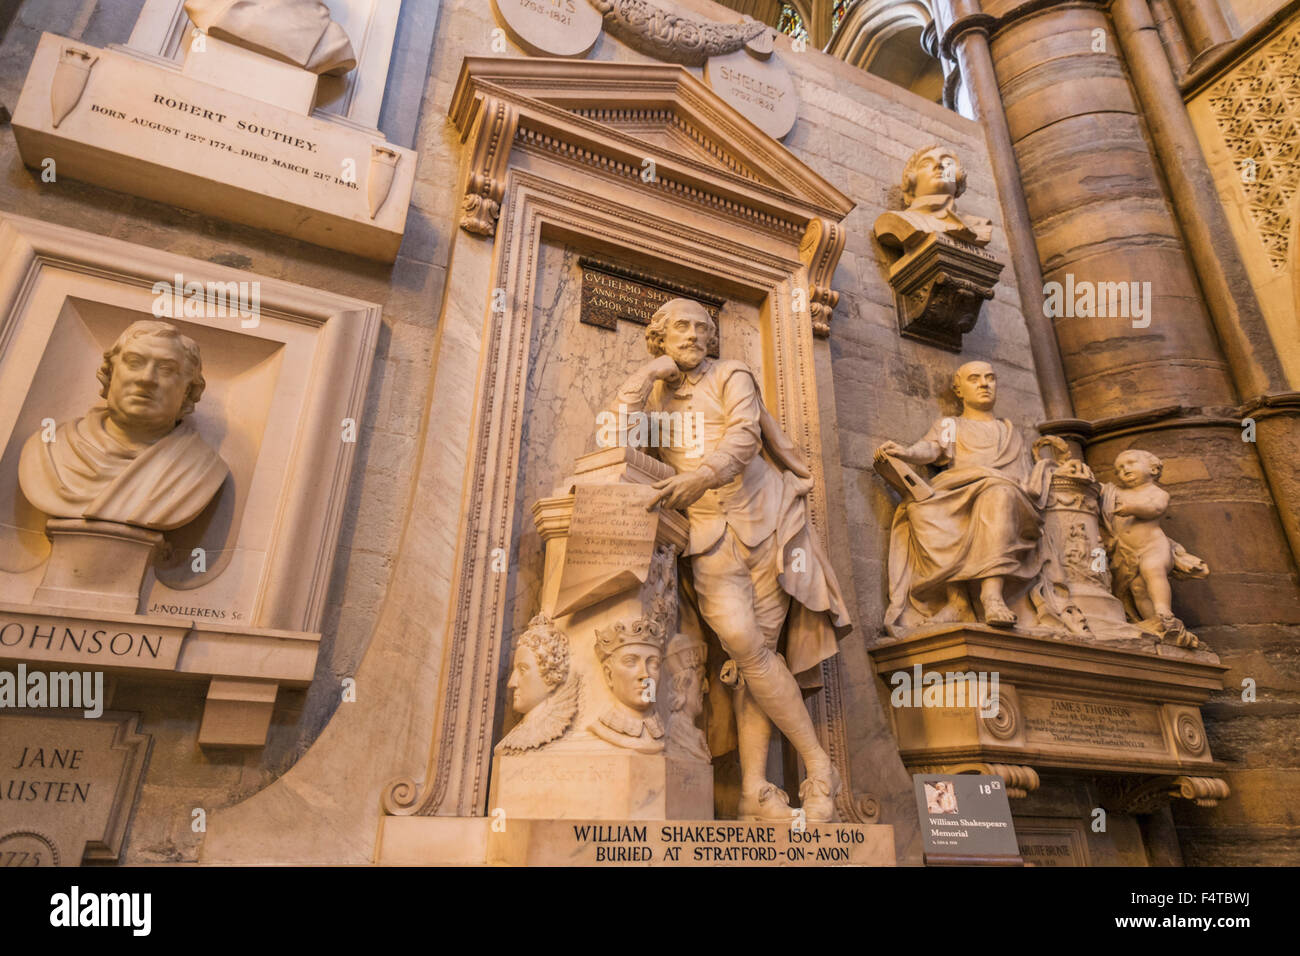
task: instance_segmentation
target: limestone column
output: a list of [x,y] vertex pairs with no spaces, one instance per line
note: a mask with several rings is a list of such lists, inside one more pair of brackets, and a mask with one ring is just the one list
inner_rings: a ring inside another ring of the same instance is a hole
[[[1049,4],[1026,0],[960,0],[943,42],[964,55],[963,75],[974,96],[990,84],[980,73],[979,45],[961,38],[985,34],[1045,281],[1074,286],[1137,282],[1146,295],[1143,316],[1060,315],[1053,322],[1075,415],[1091,423],[1087,461],[1106,479],[1117,452],[1134,446],[1153,451],[1167,462],[1163,483],[1173,498],[1168,533],[1211,565],[1210,580],[1175,584],[1175,610],[1230,664],[1230,688],[1207,712],[1218,756],[1234,765],[1232,799],[1214,810],[1175,810],[1189,863],[1237,859],[1233,853],[1278,859],[1276,836],[1294,840],[1297,828],[1272,811],[1268,794],[1283,791],[1294,763],[1294,719],[1270,728],[1264,708],[1241,702],[1239,684],[1247,676],[1256,682],[1260,702],[1294,713],[1294,681],[1270,661],[1291,658],[1300,629],[1300,586],[1278,508],[1291,506],[1281,491],[1276,506],[1262,461],[1274,467],[1272,451],[1243,440],[1242,413],[1273,380],[1266,349],[1250,328],[1248,297],[1234,295],[1230,264],[1206,267],[1215,247],[1213,216],[1195,181],[1175,185],[1169,181],[1187,175],[1177,119],[1183,104],[1172,102],[1141,57],[1159,55],[1156,65],[1169,69],[1149,19],[1137,24],[1123,0],[1115,0],[1130,50],[1127,63],[1103,1],[1075,0]],[[990,148],[996,153],[1001,132],[989,121]]]
[[1207,50],[1232,39],[1232,34],[1217,0],[1172,0],[1174,11],[1182,27],[1194,59]]

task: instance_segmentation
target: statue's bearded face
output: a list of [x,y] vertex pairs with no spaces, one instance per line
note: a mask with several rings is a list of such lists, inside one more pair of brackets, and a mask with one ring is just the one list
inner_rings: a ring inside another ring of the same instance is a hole
[[175,339],[145,335],[131,339],[113,359],[111,378],[106,398],[110,415],[122,428],[153,431],[170,428],[179,420],[191,379],[188,360]]
[[532,649],[526,646],[521,646],[515,651],[514,664],[507,686],[512,692],[512,701],[514,709],[517,713],[526,714],[546,699],[551,689],[545,680]]
[[691,370],[706,357],[708,345],[714,332],[713,322],[704,308],[694,309],[679,308],[675,310],[666,323],[663,344],[664,352],[671,357],[681,370]]
[[996,399],[996,374],[989,364],[981,362],[972,362],[962,366],[955,376],[954,388],[964,407],[982,411],[989,411],[993,409]]
[[619,647],[604,663],[604,674],[608,685],[616,698],[622,703],[636,710],[645,711],[650,708],[652,702],[645,699],[649,680],[658,683],[660,672],[660,652],[651,645],[630,644]]

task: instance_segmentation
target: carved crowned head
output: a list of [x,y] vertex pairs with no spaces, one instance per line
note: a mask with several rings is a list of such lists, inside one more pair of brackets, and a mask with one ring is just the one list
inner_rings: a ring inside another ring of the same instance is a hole
[[646,712],[653,706],[654,694],[646,694],[647,689],[658,683],[664,644],[664,628],[655,619],[643,617],[631,622],[620,621],[607,628],[597,629],[596,652],[602,666],[606,684],[618,701],[637,711]]
[[991,411],[996,403],[997,378],[993,368],[988,362],[974,361],[963,364],[954,374],[953,390],[965,409],[973,409],[981,411]]
[[693,368],[717,347],[718,335],[717,326],[706,308],[695,300],[676,298],[664,303],[654,314],[645,332],[647,350],[654,358],[666,354],[673,358],[679,368],[686,370]]
[[566,636],[554,626],[552,619],[543,613],[531,619],[528,627],[519,638],[515,650],[513,666],[507,687],[512,693],[512,704],[517,713],[526,714],[543,701],[569,677],[570,653]]
[[902,180],[902,191],[905,204],[910,207],[918,197],[941,195],[958,197],[965,191],[967,180],[965,171],[955,154],[947,148],[937,145],[930,145],[919,150],[910,157],[904,168]]
[[169,323],[149,319],[131,323],[105,354],[97,376],[101,386],[101,397],[106,399],[110,419],[126,433],[136,435],[158,435],[169,431],[194,409],[206,387],[199,346]]
[[1114,465],[1119,483],[1123,488],[1131,488],[1159,480],[1163,470],[1163,461],[1156,455],[1148,451],[1137,449],[1129,449],[1119,454],[1115,460]]

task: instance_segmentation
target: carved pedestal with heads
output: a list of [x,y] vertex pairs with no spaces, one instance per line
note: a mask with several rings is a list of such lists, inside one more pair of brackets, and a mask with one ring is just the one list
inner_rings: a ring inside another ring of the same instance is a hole
[[920,245],[897,261],[890,269],[889,282],[894,291],[901,335],[953,352],[960,352],[963,334],[971,331],[977,323],[983,303],[993,297],[993,288],[1005,264],[977,247],[939,234],[931,234]]
[[[645,509],[656,494],[649,484],[672,473],[672,468],[632,448],[615,447],[578,458],[574,474],[556,490],[562,493],[536,502],[532,511],[546,550],[540,614],[515,643],[511,682],[513,711],[523,717],[496,746],[489,801],[492,811],[503,810],[509,818],[605,819],[709,819],[713,812],[713,775],[707,756],[691,756],[679,740],[670,747],[669,730],[681,737],[691,723],[674,722],[669,684],[676,676],[666,658],[678,627],[677,556],[686,544],[687,520],[677,511]],[[528,687],[529,671],[535,665],[551,686],[540,702]]]

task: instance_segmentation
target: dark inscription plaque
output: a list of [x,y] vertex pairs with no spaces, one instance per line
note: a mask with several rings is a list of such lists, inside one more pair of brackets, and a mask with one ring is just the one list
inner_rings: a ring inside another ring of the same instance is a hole
[[[620,319],[647,326],[660,306],[674,298],[689,298],[703,305],[717,324],[725,299],[705,293],[701,290],[597,259],[583,258],[578,261],[582,272],[582,290],[580,319],[583,323],[613,330]],[[711,357],[719,357],[716,345],[710,352]]]

